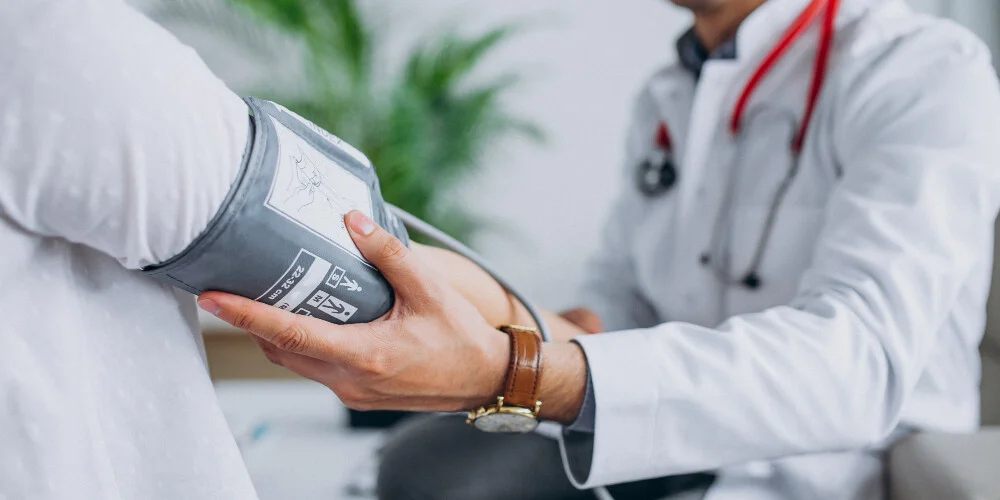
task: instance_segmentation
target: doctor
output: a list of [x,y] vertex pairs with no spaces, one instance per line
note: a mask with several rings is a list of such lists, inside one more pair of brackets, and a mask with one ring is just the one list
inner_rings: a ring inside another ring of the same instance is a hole
[[[675,0],[695,12],[695,28],[679,41],[680,61],[654,74],[637,101],[625,165],[626,184],[608,224],[587,301],[610,332],[546,344],[536,358],[523,338],[513,346],[494,326],[520,320],[506,302],[469,285],[478,278],[443,264],[448,258],[419,247],[410,251],[359,213],[349,214],[347,222],[359,247],[385,274],[399,294],[394,311],[370,325],[335,326],[220,293],[204,294],[201,306],[255,335],[272,360],[326,384],[352,407],[441,411],[469,410],[518,393],[508,386],[513,377],[528,377],[537,386],[521,391],[542,404],[536,416],[585,429],[565,436],[565,465],[574,486],[587,487],[704,471],[718,471],[709,498],[875,499],[884,497],[882,451],[903,433],[922,430],[965,432],[977,427],[978,346],[984,328],[995,218],[1000,200],[1000,94],[988,51],[980,41],[957,25],[913,13],[901,0]],[[521,458],[491,453],[512,435],[493,433],[490,447],[471,451],[463,461],[482,464],[482,476],[451,475],[463,486],[513,471]],[[539,479],[528,474],[505,481],[528,484]],[[572,326],[557,324],[561,336],[575,334]],[[539,378],[522,367],[539,367]]]

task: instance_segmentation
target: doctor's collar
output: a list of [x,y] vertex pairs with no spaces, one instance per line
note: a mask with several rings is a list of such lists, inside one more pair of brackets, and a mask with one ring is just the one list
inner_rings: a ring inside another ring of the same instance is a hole
[[709,52],[694,32],[692,27],[677,40],[676,47],[680,63],[683,67],[692,73],[696,80],[700,77],[703,67],[707,61],[715,59],[736,59],[737,47],[735,38],[729,40],[720,45],[716,50]]

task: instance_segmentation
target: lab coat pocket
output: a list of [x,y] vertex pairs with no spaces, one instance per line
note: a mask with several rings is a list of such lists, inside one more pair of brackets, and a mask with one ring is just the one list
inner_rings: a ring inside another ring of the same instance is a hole
[[761,285],[755,290],[739,284],[728,287],[726,295],[726,316],[759,311],[775,306],[789,303],[796,294],[802,275],[811,264],[815,247],[823,222],[823,209],[797,205],[783,204],[776,213],[770,237],[765,244],[764,237],[765,226],[770,210],[768,205],[739,206],[734,212],[729,231],[728,248],[731,276],[742,277],[749,271],[758,248],[764,245],[760,262],[756,269]]

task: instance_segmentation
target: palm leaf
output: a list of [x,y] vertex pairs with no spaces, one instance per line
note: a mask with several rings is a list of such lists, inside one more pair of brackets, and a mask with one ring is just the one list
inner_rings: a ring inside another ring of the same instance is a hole
[[[485,224],[442,196],[458,182],[481,167],[482,158],[507,134],[516,133],[540,141],[543,134],[533,123],[507,113],[502,101],[520,81],[514,73],[476,84],[472,78],[497,47],[519,30],[508,24],[470,38],[450,32],[420,41],[411,51],[395,77],[373,76],[373,63],[381,48],[378,42],[386,36],[360,13],[357,0],[160,0],[152,15],[169,23],[188,22],[225,33],[259,59],[258,64],[281,60],[291,54],[302,58],[304,89],[264,88],[261,96],[279,102],[363,150],[376,165],[384,198],[465,241]],[[289,42],[302,50],[288,50]]]
[[467,39],[454,34],[447,34],[440,38],[426,42],[411,53],[404,74],[404,79],[410,84],[426,93],[428,98],[435,99],[452,91],[480,64],[490,51],[494,49],[514,32],[513,27],[505,26],[490,31],[473,39]]

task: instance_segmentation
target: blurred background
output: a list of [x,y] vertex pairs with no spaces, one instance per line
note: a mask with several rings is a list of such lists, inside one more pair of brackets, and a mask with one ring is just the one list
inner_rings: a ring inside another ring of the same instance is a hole
[[[428,219],[474,246],[539,304],[555,309],[571,306],[610,204],[625,176],[620,162],[631,100],[649,73],[675,59],[674,40],[690,23],[689,14],[663,0],[612,1],[518,0],[479,2],[452,0],[132,0],[135,4],[192,47],[234,91],[276,100],[356,145],[375,161],[386,199]],[[368,498],[374,453],[384,431],[350,429],[347,414],[327,391],[268,364],[245,337],[205,318],[206,345],[219,394],[262,499]],[[953,18],[974,30],[996,50],[1000,43],[1000,5],[994,0],[909,0],[919,10]]]

